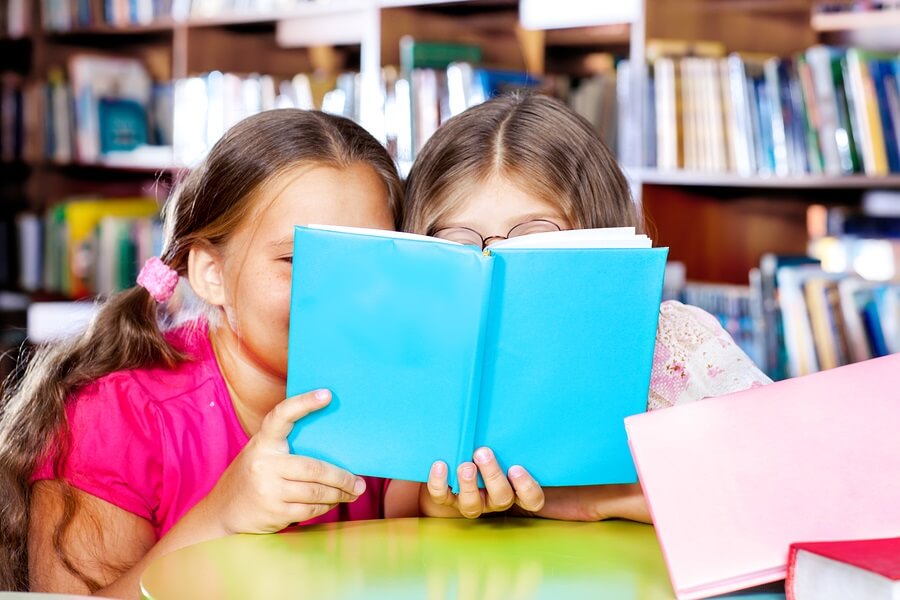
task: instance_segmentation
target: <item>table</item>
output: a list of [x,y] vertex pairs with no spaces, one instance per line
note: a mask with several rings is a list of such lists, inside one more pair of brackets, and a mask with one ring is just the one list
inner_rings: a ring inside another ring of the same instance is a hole
[[[346,600],[414,599],[429,600],[524,600],[586,598],[647,600],[674,599],[663,558],[652,526],[623,521],[580,523],[535,519],[485,518],[471,521],[463,519],[392,519],[318,525],[276,535],[237,535],[184,548],[153,562],[141,578],[143,597],[154,600],[258,599],[303,598]],[[784,598],[783,593],[741,593],[742,600]]]

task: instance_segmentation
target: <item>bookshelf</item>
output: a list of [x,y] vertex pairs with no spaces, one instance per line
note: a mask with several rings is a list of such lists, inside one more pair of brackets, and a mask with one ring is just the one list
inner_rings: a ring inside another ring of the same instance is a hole
[[[0,32],[0,71],[18,73],[27,80],[47,80],[54,66],[66,66],[74,55],[94,53],[139,57],[156,81],[180,81],[212,72],[268,75],[278,79],[316,72],[329,81],[346,72],[358,73],[353,84],[359,99],[353,117],[391,145],[385,117],[385,67],[400,64],[400,40],[409,34],[416,39],[478,45],[489,67],[533,74],[563,74],[573,79],[616,68],[609,57],[629,60],[631,74],[616,92],[629,108],[618,116],[620,157],[657,242],[671,247],[670,258],[685,263],[688,279],[746,286],[748,273],[765,253],[805,253],[808,245],[807,210],[812,203],[833,206],[858,203],[867,190],[900,190],[900,173],[831,175],[790,173],[777,176],[648,166],[648,115],[656,109],[647,101],[652,40],[719,43],[725,51],[790,57],[820,43],[900,50],[900,9],[870,13],[817,13],[814,0],[637,0],[634,14],[617,22],[591,22],[585,18],[571,26],[524,29],[519,22],[519,0],[308,0],[278,11],[250,12],[215,10],[230,0],[193,0],[208,7],[206,11],[159,16],[132,25],[119,14],[117,25],[94,23],[53,30],[42,27],[41,2],[25,3],[33,9],[31,33],[10,40]],[[152,195],[162,200],[168,185],[184,166],[178,160],[91,162],[31,156],[0,167],[6,181],[2,197],[25,199],[33,210],[43,210],[72,195],[98,193],[107,196]],[[586,16],[594,5],[559,0],[557,6],[580,6]],[[408,169],[412,159],[397,154],[402,172]],[[0,0],[1,8],[18,0]]]
[[[637,136],[644,141],[642,157],[629,165],[629,176],[646,212],[657,231],[657,240],[672,247],[672,259],[685,261],[689,278],[747,285],[747,271],[759,265],[760,255],[782,248],[804,252],[808,240],[805,221],[798,212],[806,205],[819,202],[857,204],[863,191],[877,189],[900,190],[900,173],[873,176],[856,173],[847,175],[795,173],[760,175],[686,169],[659,169],[647,166],[646,118],[637,122]],[[819,14],[813,0],[743,0],[735,3],[712,0],[647,0],[644,38],[718,42],[725,51],[791,57],[817,44],[851,45],[870,49],[900,50],[899,10]],[[741,232],[741,224],[751,226],[741,205],[763,207],[751,212],[768,224],[757,228],[753,236],[740,235],[741,244],[729,243],[719,246],[712,242],[720,236],[713,229]],[[708,244],[695,239],[700,233],[688,213],[700,210]],[[800,240],[786,243],[785,238]]]

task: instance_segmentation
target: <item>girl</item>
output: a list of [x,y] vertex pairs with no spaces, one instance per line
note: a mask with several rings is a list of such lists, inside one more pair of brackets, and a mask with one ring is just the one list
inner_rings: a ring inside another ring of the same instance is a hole
[[[614,158],[587,122],[560,102],[544,95],[517,95],[500,96],[466,111],[444,124],[425,145],[407,178],[404,230],[484,247],[493,241],[524,234],[570,229],[632,226],[640,229],[641,223],[626,180]],[[647,408],[652,410],[744,389],[770,381],[735,344],[715,318],[699,309],[672,301],[662,303]],[[650,517],[638,484],[573,488],[549,488],[544,490],[546,503],[536,515],[557,518],[587,520],[620,517],[649,522]],[[430,493],[437,503],[458,508],[465,516],[477,516],[479,501],[473,464],[459,465],[460,491],[458,498],[449,493],[446,484],[446,465],[436,463],[429,480]],[[476,451],[475,464],[494,459],[488,448]],[[511,480],[521,475],[517,470],[510,473]]]
[[[349,120],[320,113],[286,109],[261,113],[234,126],[177,188],[165,208],[165,242],[161,259],[151,259],[141,272],[138,286],[108,300],[84,336],[34,357],[19,387],[6,395],[0,425],[0,588],[40,591],[91,592],[122,597],[138,596],[138,576],[151,560],[186,545],[232,533],[274,532],[293,524],[397,516],[429,511],[428,499],[417,484],[361,478],[327,463],[287,453],[286,437],[295,420],[328,404],[331,394],[323,389],[285,400],[293,224],[319,223],[392,229],[399,218],[401,184],[389,156],[373,137]],[[481,471],[495,493],[516,497],[495,461]],[[533,484],[529,502],[518,497],[521,506],[540,507],[540,488]],[[489,493],[482,509],[491,509]]]

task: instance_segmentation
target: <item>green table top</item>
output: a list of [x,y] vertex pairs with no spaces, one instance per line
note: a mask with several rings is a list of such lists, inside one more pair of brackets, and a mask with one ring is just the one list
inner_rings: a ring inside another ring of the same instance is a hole
[[[674,598],[663,558],[652,526],[622,521],[579,523],[531,519],[488,518],[471,521],[463,519],[394,519],[319,525],[277,535],[239,535],[190,546],[159,559],[144,572],[141,582],[145,597],[154,600],[254,599],[303,598],[346,600],[410,599],[459,600],[597,598],[649,600]],[[784,598],[782,593],[741,594],[742,600]]]

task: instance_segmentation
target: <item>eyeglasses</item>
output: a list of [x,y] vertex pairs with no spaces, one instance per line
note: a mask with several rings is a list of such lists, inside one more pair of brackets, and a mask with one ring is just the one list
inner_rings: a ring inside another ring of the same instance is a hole
[[537,219],[514,225],[505,236],[496,235],[485,237],[479,232],[467,227],[448,227],[435,230],[428,235],[442,239],[459,243],[465,245],[472,245],[479,246],[483,250],[493,241],[502,240],[525,235],[562,231],[561,227],[552,221],[541,219]]

